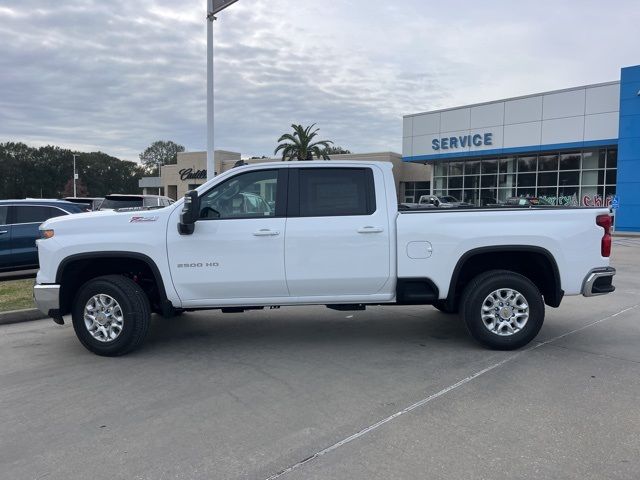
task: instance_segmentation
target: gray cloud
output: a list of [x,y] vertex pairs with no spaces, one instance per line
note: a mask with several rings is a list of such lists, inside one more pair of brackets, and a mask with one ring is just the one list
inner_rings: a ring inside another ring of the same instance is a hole
[[[619,66],[637,63],[639,10],[632,1],[616,1],[616,9],[597,1],[539,2],[519,5],[514,2],[423,1],[343,0],[316,2],[241,0],[223,13],[215,26],[216,56],[216,147],[252,154],[271,154],[278,136],[293,123],[317,123],[323,136],[355,151],[400,150],[402,114],[618,78]],[[206,45],[204,15],[205,0],[173,1],[3,0],[0,13],[0,140],[23,140],[33,144],[50,143],[85,149],[99,149],[131,160],[156,138],[172,139],[192,150],[205,149],[205,89]]]

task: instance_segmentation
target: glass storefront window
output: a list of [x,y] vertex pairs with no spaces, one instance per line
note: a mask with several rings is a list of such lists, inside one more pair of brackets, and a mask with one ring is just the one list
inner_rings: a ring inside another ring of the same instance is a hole
[[595,185],[604,183],[604,170],[589,170],[582,172],[582,185]]
[[576,206],[580,204],[579,197],[579,186],[572,186],[566,187],[560,186],[558,193],[558,200],[557,204],[561,206]]
[[477,159],[437,164],[434,165],[434,179],[435,193],[439,195],[449,195],[476,205],[486,205],[498,202],[502,202],[511,197],[540,197],[552,204],[569,205],[607,206],[615,192],[617,177],[617,148],[608,149],[586,149],[579,151],[557,153],[551,152],[540,155],[531,154],[514,157]]
[[557,205],[557,187],[547,187],[543,188],[538,188],[537,195],[543,202],[549,204],[553,205]]
[[518,172],[535,172],[537,169],[537,157],[519,157],[517,161],[518,168]]
[[592,169],[603,168],[605,167],[606,151],[602,149],[600,150],[585,150],[583,154],[582,169]]
[[434,178],[434,188],[437,190],[446,190],[448,187],[448,182],[446,177],[440,177],[438,178]]
[[537,182],[538,186],[554,186],[558,184],[558,172],[540,172],[536,175],[538,175]]
[[482,161],[482,174],[493,174],[497,173],[498,169],[498,163],[497,159],[488,159]]
[[538,171],[547,171],[558,170],[558,155],[544,155],[539,157],[538,162]]
[[[430,182],[403,182],[404,190],[404,201],[411,203],[417,203],[421,195],[430,195]],[[446,177],[444,180],[446,181]]]
[[503,159],[499,159],[499,173],[503,174],[504,173],[515,173],[516,171],[516,160],[513,158],[507,158]]
[[581,165],[581,152],[575,152],[574,153],[562,154],[560,157],[560,170],[579,170]]
[[498,186],[501,187],[514,187],[516,184],[516,177],[515,173],[503,174],[502,173],[498,175]]
[[516,189],[514,188],[502,188],[498,189],[498,201],[501,202],[505,202],[508,198],[515,197],[516,195]]
[[561,186],[566,185],[580,185],[580,171],[569,171],[567,172],[560,172],[558,184]]
[[617,168],[617,150],[615,149],[608,149],[607,152],[606,168]]
[[536,173],[519,173],[517,177],[517,183],[518,187],[535,187],[536,183]]
[[497,187],[497,175],[482,175],[481,178],[481,188],[493,187]]
[[617,170],[613,169],[609,170],[606,170],[605,181],[606,184],[616,184],[617,174]]
[[477,204],[478,194],[478,190],[476,189],[468,189],[470,190],[465,189],[463,192],[462,201],[473,204]]
[[519,197],[536,197],[535,188],[519,188],[521,187],[517,188],[516,196]]
[[472,175],[470,176],[465,176],[464,179],[464,187],[465,189],[474,188],[480,188],[480,184],[479,179],[481,178],[477,175]]
[[465,162],[465,166],[464,170],[466,175],[472,174],[476,174],[480,173],[480,161],[468,161],[470,162]]
[[449,196],[452,196],[458,200],[462,197],[462,190],[449,190],[448,193]]
[[449,165],[449,176],[463,175],[464,162],[451,162]]
[[439,162],[434,165],[434,176],[447,176],[448,174],[448,168],[449,164],[446,162]]
[[496,204],[497,200],[498,190],[496,189],[482,189],[480,191],[479,206],[485,206],[491,204]]
[[463,178],[462,176],[458,176],[456,177],[449,177],[449,189],[462,189],[463,185]]

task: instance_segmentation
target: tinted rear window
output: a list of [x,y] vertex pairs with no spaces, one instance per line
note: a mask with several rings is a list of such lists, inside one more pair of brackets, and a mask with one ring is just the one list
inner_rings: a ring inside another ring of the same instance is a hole
[[310,217],[321,216],[369,215],[375,211],[375,202],[373,176],[370,169],[324,168],[306,169],[302,168],[299,173],[300,216]]
[[136,198],[126,197],[121,199],[115,198],[106,198],[99,207],[105,209],[117,209],[124,208],[143,207],[143,200],[140,198],[134,199]]

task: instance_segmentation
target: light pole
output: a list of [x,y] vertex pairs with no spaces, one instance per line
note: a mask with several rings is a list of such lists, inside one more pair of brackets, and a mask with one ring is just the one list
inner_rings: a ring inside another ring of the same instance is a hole
[[76,183],[77,178],[76,167],[76,154],[73,154],[73,196],[75,197],[77,196]]
[[215,176],[214,148],[214,71],[213,48],[213,23],[216,19],[215,15],[232,4],[239,0],[207,0],[207,98],[207,159],[206,163],[207,171],[207,181]]

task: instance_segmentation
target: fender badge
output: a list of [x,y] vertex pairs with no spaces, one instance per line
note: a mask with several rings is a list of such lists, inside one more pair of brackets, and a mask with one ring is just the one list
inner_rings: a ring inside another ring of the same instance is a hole
[[153,222],[157,221],[159,217],[157,216],[132,216],[129,222],[132,223],[136,223]]

